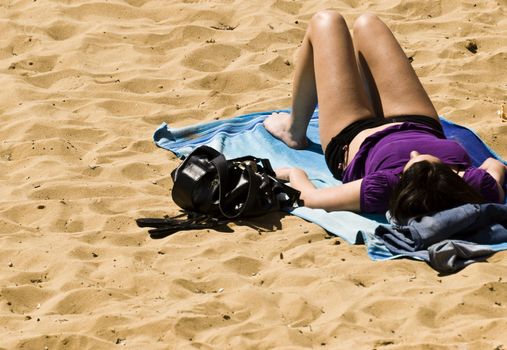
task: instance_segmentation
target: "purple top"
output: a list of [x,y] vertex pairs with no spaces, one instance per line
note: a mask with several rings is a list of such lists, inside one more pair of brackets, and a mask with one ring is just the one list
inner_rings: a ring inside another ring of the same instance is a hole
[[469,185],[477,190],[490,202],[499,202],[499,196],[497,184],[493,177],[484,170],[471,166],[471,161],[465,149],[455,141],[443,138],[429,126],[415,123],[406,122],[401,124],[395,125],[375,133],[365,139],[361,145],[359,151],[344,171],[343,178],[344,183],[355,180],[362,179],[360,198],[360,208],[362,212],[375,213],[384,213],[387,209],[388,201],[392,190],[399,180],[399,175],[410,158],[410,152],[414,150],[422,154],[430,154],[438,158],[444,163],[450,165],[456,165],[465,170],[463,178]]

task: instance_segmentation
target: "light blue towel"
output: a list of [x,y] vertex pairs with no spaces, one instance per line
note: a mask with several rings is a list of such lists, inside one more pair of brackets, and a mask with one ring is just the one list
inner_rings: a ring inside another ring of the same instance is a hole
[[[307,135],[310,141],[309,147],[303,150],[293,150],[267,132],[262,124],[263,120],[274,112],[290,112],[286,110],[276,110],[244,115],[229,119],[220,120],[181,128],[170,128],[165,122],[154,132],[154,141],[159,147],[169,150],[179,157],[185,156],[198,146],[205,144],[214,148],[221,152],[228,158],[250,155],[262,158],[268,158],[274,168],[283,167],[298,167],[306,170],[311,181],[318,187],[332,186],[340,184],[328,170],[320,144],[318,128],[318,111],[316,110],[310,121]],[[381,223],[387,222],[383,215],[369,215],[365,216],[346,211],[327,212],[323,210],[302,207],[294,209],[291,213],[320,226],[332,234],[340,237],[352,244],[359,243],[366,243],[371,259],[388,259],[396,257],[373,235],[375,228]],[[480,140],[476,134],[465,128],[441,118],[445,133],[450,138],[455,139],[463,145],[471,154],[474,165],[478,165],[488,157],[500,158]]]

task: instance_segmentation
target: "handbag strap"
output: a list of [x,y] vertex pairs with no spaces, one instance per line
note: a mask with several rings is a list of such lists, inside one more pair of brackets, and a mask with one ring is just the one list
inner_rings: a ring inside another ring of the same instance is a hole
[[232,159],[231,161],[239,161],[237,162],[250,161],[256,163],[260,162],[262,165],[267,174],[273,177],[276,177],[275,172],[272,167],[270,162],[269,159],[263,158],[259,158],[249,155]]
[[303,205],[303,203],[300,199],[300,196],[301,192],[286,184],[278,179],[274,178],[273,178],[277,183],[285,194],[286,194],[288,198],[287,199],[284,203],[287,207],[291,207],[295,204],[299,205],[297,206]]
[[289,186],[282,181],[276,178],[276,174],[272,167],[269,159],[265,158],[259,158],[249,155],[233,159],[232,161],[252,161],[256,163],[260,162],[268,176],[275,182],[277,183],[282,192],[286,194],[288,198],[283,204],[289,207],[295,204],[302,205],[302,203],[299,198],[301,193],[297,190]]
[[[209,216],[205,214],[199,214],[191,212],[186,212],[188,213],[178,215],[173,217],[161,218],[142,218],[136,219],[136,222],[139,227],[151,227],[148,232],[153,239],[163,238],[182,230],[204,229],[209,228],[214,228],[218,226],[226,224],[227,220],[223,220]],[[184,218],[185,215],[188,218]]]
[[251,208],[255,201],[255,192],[254,190],[259,188],[260,184],[259,179],[255,175],[254,171],[249,167],[244,167],[248,175],[248,191],[246,200],[241,209],[233,213],[227,212],[224,206],[226,192],[224,189],[224,184],[228,182],[227,162],[224,156],[221,154],[211,160],[217,171],[218,176],[219,198],[219,202],[218,202],[220,211],[223,216],[229,219],[233,219],[239,217],[243,213]]

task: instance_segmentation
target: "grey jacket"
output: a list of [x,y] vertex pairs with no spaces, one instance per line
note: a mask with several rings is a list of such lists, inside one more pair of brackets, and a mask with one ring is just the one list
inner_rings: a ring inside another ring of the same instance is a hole
[[507,205],[501,204],[489,203],[485,204],[469,204],[443,211],[417,219],[412,219],[405,225],[380,225],[374,234],[384,241],[385,246],[394,254],[402,254],[423,259],[439,272],[448,273],[454,272],[476,261],[483,260],[499,249],[491,246],[504,243],[507,250]]

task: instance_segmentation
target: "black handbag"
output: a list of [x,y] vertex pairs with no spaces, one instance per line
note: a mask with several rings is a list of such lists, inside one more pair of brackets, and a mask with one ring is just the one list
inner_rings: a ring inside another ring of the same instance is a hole
[[268,159],[264,159],[248,156],[226,160],[223,154],[208,146],[200,146],[191,153],[185,159],[171,174],[173,181],[172,198],[175,203],[187,213],[188,219],[181,219],[181,216],[170,218],[156,219],[150,218],[138,219],[137,224],[141,227],[152,227],[156,229],[147,231],[155,238],[182,230],[214,227],[231,220],[262,215],[271,212],[294,207],[298,205],[300,192],[285,184],[277,179]]

